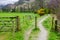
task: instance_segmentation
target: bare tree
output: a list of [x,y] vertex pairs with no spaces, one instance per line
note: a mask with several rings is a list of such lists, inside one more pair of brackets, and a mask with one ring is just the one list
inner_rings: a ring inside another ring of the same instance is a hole
[[52,14],[53,13],[57,13],[59,11],[56,11],[60,9],[59,4],[60,6],[60,1],[58,0],[51,0],[48,4],[48,8],[51,9]]
[[44,0],[36,0],[36,4],[40,7],[39,8],[41,7],[42,9],[43,7]]

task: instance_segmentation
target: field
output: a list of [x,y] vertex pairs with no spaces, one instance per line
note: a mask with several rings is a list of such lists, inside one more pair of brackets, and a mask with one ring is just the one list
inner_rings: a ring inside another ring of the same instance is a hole
[[[31,28],[32,26],[35,27],[33,25],[35,24],[31,23],[35,20],[35,14],[31,13],[0,13],[0,17],[14,17],[19,16],[19,29],[21,29],[17,32],[11,31],[13,32],[0,32],[0,40],[24,40],[24,36],[25,32]],[[3,29],[6,30],[8,28]],[[37,16],[37,15],[36,14],[36,16]],[[8,25],[8,24],[7,23],[7,25]],[[13,24],[12,23],[12,25],[13,25]],[[4,25],[4,27],[5,27],[5,26]],[[12,28],[13,28],[13,27],[12,26]]]

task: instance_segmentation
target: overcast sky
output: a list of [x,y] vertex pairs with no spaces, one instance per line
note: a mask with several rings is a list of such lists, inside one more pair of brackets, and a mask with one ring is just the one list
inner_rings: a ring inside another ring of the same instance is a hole
[[12,4],[18,1],[19,0],[0,0],[0,5]]

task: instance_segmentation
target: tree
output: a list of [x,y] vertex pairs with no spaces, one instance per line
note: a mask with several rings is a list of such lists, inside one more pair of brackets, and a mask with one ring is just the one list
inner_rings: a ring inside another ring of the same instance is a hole
[[39,8],[43,8],[43,6],[44,0],[36,0],[36,2],[35,2]]
[[52,13],[57,13],[58,12],[57,9],[58,11],[60,7],[58,6],[60,5],[59,0],[51,0],[48,4],[48,8],[50,9]]

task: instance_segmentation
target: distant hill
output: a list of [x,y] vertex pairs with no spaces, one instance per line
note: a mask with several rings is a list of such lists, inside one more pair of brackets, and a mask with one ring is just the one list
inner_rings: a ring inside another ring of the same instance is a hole
[[[10,11],[16,9],[16,10],[20,10],[21,12],[22,8],[24,10],[35,10],[40,8],[42,4],[41,3],[37,3],[42,1],[40,0],[41,1],[33,0],[18,0],[20,1],[16,2],[13,4],[1,5],[0,4],[0,8],[1,8],[8,11],[9,10]],[[44,7],[47,7],[45,5],[48,4],[46,3],[50,1],[47,0],[43,0],[44,3]],[[36,2],[36,1],[37,1],[38,2]],[[39,4],[40,4],[40,5],[39,6]]]
[[6,5],[0,5],[0,8],[2,8]]
[[26,1],[29,2],[34,2],[36,0],[19,0],[19,1],[14,4],[17,4],[18,5],[26,3]]
[[30,3],[36,1],[34,0],[20,0],[14,4],[9,4],[1,6],[3,5],[0,5],[0,8],[12,7],[13,7],[26,4],[26,3]]

